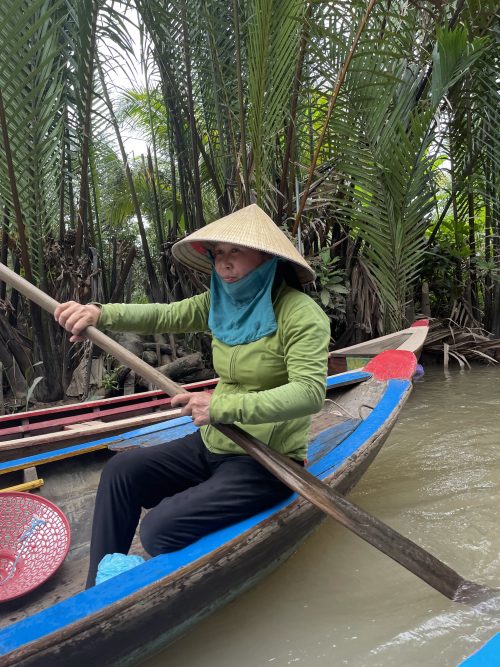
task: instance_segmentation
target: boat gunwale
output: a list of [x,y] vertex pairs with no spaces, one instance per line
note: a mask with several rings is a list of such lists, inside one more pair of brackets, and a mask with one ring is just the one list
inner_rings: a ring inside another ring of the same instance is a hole
[[[93,410],[98,409],[103,405],[105,409],[109,405],[124,403],[136,400],[140,401],[137,406],[141,407],[141,404],[150,401],[154,404],[156,398],[170,398],[164,391],[157,389],[140,392],[135,392],[131,394],[126,394],[118,396],[98,398],[80,402],[57,405],[44,408],[9,414],[0,416],[0,426],[8,421],[23,420],[34,418],[42,417],[47,414],[73,411],[77,412],[88,409]],[[211,387],[217,383],[219,379],[218,377],[182,385],[184,389],[188,390],[199,389],[203,390],[207,386]]]
[[[364,356],[365,353],[374,356],[378,353],[371,350],[376,344],[399,338],[398,337],[406,334],[407,338],[395,349],[400,350],[412,351],[418,357],[425,342],[429,329],[429,325],[421,325],[415,326],[413,325],[407,328],[369,340],[336,350],[332,350],[329,354],[330,358],[350,356]],[[368,349],[364,354],[364,348]]]

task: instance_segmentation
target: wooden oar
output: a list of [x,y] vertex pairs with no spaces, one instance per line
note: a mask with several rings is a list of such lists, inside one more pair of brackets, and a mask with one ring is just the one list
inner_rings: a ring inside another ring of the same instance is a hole
[[[235,425],[215,424],[213,426],[240,446],[290,488],[304,497],[314,505],[360,537],[393,559],[451,600],[471,604],[499,595],[500,591],[468,581],[424,549],[360,508],[285,456],[270,448]],[[187,391],[166,377],[94,327],[88,327],[84,333],[91,341],[171,396]],[[52,314],[59,303],[0,263],[0,278],[19,292]]]

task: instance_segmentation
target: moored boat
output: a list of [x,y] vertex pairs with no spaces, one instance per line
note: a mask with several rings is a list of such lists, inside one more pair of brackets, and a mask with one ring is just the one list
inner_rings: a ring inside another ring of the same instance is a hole
[[[0,417],[0,461],[48,451],[78,443],[87,442],[176,417],[180,413],[169,408],[171,399],[162,391],[157,390],[104,399],[94,400],[13,414]],[[331,352],[329,356],[329,374],[333,375],[363,367],[377,354],[385,350],[399,349],[413,352],[418,359],[428,331],[428,320],[420,320],[409,328],[369,341]],[[184,385],[190,391],[211,390],[217,383],[216,379]]]
[[[170,409],[171,398],[160,389],[121,396],[91,400],[73,404],[62,405],[7,415],[0,417],[0,461],[48,451],[73,444],[92,440],[174,418],[179,415],[179,410]],[[216,384],[217,379],[183,385],[186,390],[193,391],[212,390]]]
[[362,368],[375,356],[386,350],[404,350],[412,352],[418,359],[426,339],[430,322],[426,319],[416,321],[408,328],[350,346],[332,351],[329,355],[329,374],[337,373]]
[[[295,495],[279,505],[246,520],[212,534],[177,552],[152,558],[135,568],[86,591],[82,591],[95,489],[102,464],[112,455],[109,450],[135,446],[150,446],[195,430],[190,419],[184,417],[107,439],[0,464],[0,473],[6,483],[14,484],[25,469],[36,467],[45,480],[43,494],[58,505],[69,518],[74,538],[68,559],[50,580],[25,597],[1,605],[0,653],[2,666],[86,665],[92,660],[98,665],[130,664],[167,644],[200,618],[249,587],[285,559],[322,519],[323,515],[307,501]],[[416,361],[412,353],[400,351],[383,353],[371,361],[363,371],[355,371],[328,378],[326,399],[323,409],[313,418],[307,468],[316,477],[342,493],[349,491],[359,480],[382,446],[411,390]],[[139,545],[135,544],[132,550],[139,553]]]

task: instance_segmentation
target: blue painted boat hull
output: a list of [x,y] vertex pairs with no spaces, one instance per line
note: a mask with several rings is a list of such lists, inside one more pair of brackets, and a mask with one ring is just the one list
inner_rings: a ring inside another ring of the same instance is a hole
[[480,648],[477,651],[460,663],[460,667],[492,667],[500,665],[500,633],[497,633]]
[[[158,556],[127,572],[86,591],[80,592],[10,625],[3,621],[0,633],[0,663],[4,667],[88,665],[93,661],[98,666],[131,664],[166,645],[198,620],[251,586],[287,558],[322,520],[322,513],[305,500],[294,495],[287,501],[258,515],[210,535],[175,553]],[[310,443],[308,469],[316,476],[344,494],[358,482],[382,446],[411,390],[411,380],[378,381],[373,377],[362,383],[337,389],[333,386],[323,411],[313,420],[314,434]],[[160,424],[120,437],[136,442],[147,438],[166,438]],[[194,427],[187,418],[167,423],[171,438]],[[47,471],[52,464],[46,461]],[[79,458],[75,453],[75,465]]]

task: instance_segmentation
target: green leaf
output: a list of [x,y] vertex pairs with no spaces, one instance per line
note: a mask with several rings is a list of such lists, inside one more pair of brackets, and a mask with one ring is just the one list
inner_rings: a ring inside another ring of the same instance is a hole
[[324,307],[328,306],[330,302],[330,294],[328,290],[326,289],[322,289],[320,295],[320,299]]

